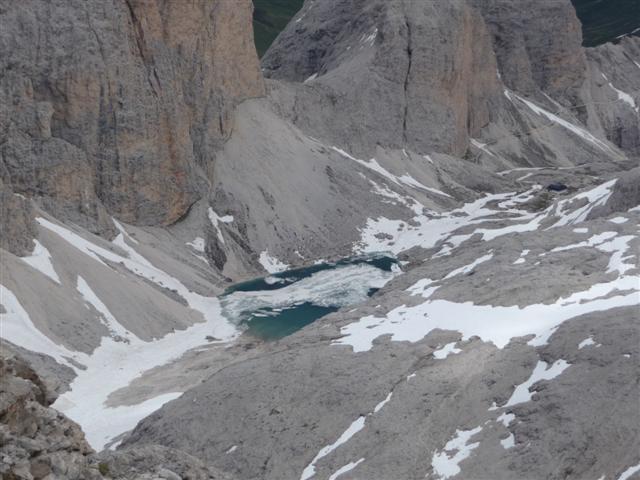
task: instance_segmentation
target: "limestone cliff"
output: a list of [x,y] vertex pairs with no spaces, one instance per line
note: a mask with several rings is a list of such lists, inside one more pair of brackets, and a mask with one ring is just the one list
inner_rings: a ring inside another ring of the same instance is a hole
[[78,223],[91,231],[110,234],[113,230],[108,214],[132,223],[150,225],[169,224],[179,219],[204,192],[202,171],[211,175],[216,149],[229,137],[233,110],[238,101],[264,94],[250,23],[252,8],[251,0],[228,0],[177,2],[161,0],[55,1],[33,0],[17,2],[0,1],[0,176],[15,192],[35,197],[54,215]]
[[[478,157],[478,140],[497,147],[484,157],[485,163],[496,163],[497,157],[521,165],[564,165],[594,161],[603,151],[582,145],[575,149],[566,146],[577,142],[555,135],[546,139],[550,116],[542,113],[535,104],[581,128],[585,125],[627,152],[635,153],[639,126],[631,111],[625,112],[621,121],[618,107],[601,99],[616,92],[592,92],[594,63],[606,63],[596,72],[635,69],[631,38],[621,46],[602,47],[587,53],[583,47],[580,24],[569,0],[518,1],[504,0],[457,0],[449,2],[335,0],[327,3],[309,0],[261,60],[266,77],[283,82],[271,82],[273,92],[286,107],[282,109],[296,125],[320,139],[343,146],[355,154],[372,155],[376,147],[409,149],[418,153],[438,152],[466,158]],[[636,92],[638,75],[626,73],[622,86],[629,92]],[[514,91],[520,98],[533,102],[535,115],[523,114],[527,103],[505,94]],[[619,153],[605,150],[606,157],[619,158]]]

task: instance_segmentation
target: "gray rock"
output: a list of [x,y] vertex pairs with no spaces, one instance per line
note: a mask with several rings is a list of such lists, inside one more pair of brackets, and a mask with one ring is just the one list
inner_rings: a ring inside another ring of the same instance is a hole
[[216,149],[229,136],[233,109],[237,101],[264,94],[250,28],[243,28],[250,23],[252,7],[250,1],[220,0],[204,4],[170,5],[155,1],[121,0],[83,2],[29,0],[21,3],[5,2],[0,12],[0,69],[3,73],[0,88],[0,120],[2,179],[17,192],[35,196],[53,213],[106,236],[114,233],[106,211],[134,224],[173,224],[206,189],[201,169],[210,170]]
[[599,206],[593,209],[588,218],[596,218],[605,217],[617,212],[625,212],[632,208],[637,207],[640,203],[640,166],[625,173],[615,184],[611,195],[604,205]]

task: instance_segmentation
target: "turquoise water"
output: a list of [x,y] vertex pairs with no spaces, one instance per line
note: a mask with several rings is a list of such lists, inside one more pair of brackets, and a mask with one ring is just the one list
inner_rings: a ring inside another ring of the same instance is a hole
[[386,255],[375,255],[349,258],[332,263],[318,264],[299,269],[295,269],[231,286],[220,298],[225,316],[244,330],[244,334],[253,336],[265,341],[277,340],[291,334],[309,324],[342,307],[363,302],[400,271],[396,259]]

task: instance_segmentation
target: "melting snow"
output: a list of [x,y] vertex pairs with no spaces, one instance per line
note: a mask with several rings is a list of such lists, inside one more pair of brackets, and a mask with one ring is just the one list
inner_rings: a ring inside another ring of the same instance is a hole
[[579,343],[578,348],[581,349],[587,346],[596,345],[595,341],[591,338],[593,337],[589,337]]
[[[618,179],[614,179],[607,182],[603,183],[588,191],[579,193],[568,199],[558,202],[553,214],[561,216],[560,220],[553,227],[568,225],[578,223],[584,221],[592,210],[594,208],[598,206],[603,205],[607,202],[612,193],[612,189]],[[583,200],[587,199],[587,204],[572,211],[570,209],[571,204],[577,200]]]
[[447,358],[451,354],[456,354],[461,352],[461,349],[455,348],[456,342],[452,342],[447,344],[443,347],[433,352],[433,356],[437,359],[443,359]]
[[485,255],[480,257],[474,261],[470,264],[464,266],[454,270],[448,273],[443,279],[446,280],[458,275],[463,274],[467,274],[474,270],[477,266],[492,259],[493,257],[493,253],[489,253]]
[[525,257],[529,254],[530,250],[528,249],[526,249],[522,251],[519,258],[512,263],[515,264],[522,264],[526,262]]
[[486,148],[487,144],[482,143],[475,139],[471,138],[470,141],[473,146],[494,157],[496,157],[496,155]]
[[616,224],[621,224],[626,223],[629,219],[625,217],[616,217],[609,220],[609,221]]
[[515,103],[514,98],[518,100],[527,106],[535,113],[544,117],[577,135],[606,152],[615,153],[608,144],[597,138],[585,129],[577,126],[540,107],[532,102],[523,98],[518,95],[505,89],[504,94],[510,101]]
[[634,98],[629,94],[616,88],[612,83],[608,81],[607,75],[602,74],[605,79],[608,83],[609,87],[617,93],[618,99],[627,104],[636,112],[640,112],[640,108],[636,104]]
[[390,392],[387,396],[386,398],[376,405],[373,411],[373,413],[376,413],[380,411],[390,400],[392,396],[393,392]]
[[512,395],[504,407],[510,407],[517,404],[530,401],[533,394],[529,390],[532,385],[541,380],[550,380],[560,375],[564,370],[571,365],[564,360],[560,359],[555,362],[548,368],[548,363],[539,360],[529,379],[516,387]]
[[[432,466],[439,479],[445,479],[455,475],[461,472],[459,465],[463,460],[470,456],[471,452],[479,446],[479,442],[470,444],[467,443],[472,437],[481,431],[482,427],[479,426],[471,430],[457,430],[455,436],[452,440],[448,441],[444,448],[441,452],[434,452],[432,459]],[[455,455],[449,456],[446,451],[455,451]]]
[[222,232],[219,226],[219,223],[229,223],[233,222],[234,218],[230,215],[220,216],[210,207],[208,209],[208,216],[212,224],[215,229],[217,234],[217,238],[219,239],[220,243],[224,244],[225,242]]
[[345,151],[334,146],[332,149],[346,158],[350,159],[388,179],[392,182],[400,186],[408,186],[416,189],[420,189],[450,198],[452,198],[450,195],[437,189],[426,186],[416,180],[411,176],[407,174],[401,176],[397,176],[387,170],[377,162],[377,160],[373,158],[368,161],[357,159],[346,152]]
[[102,316],[104,325],[108,328],[112,336],[119,336],[124,339],[133,334],[121,325],[93,291],[82,277],[78,275],[77,282],[77,289],[84,299],[96,309]]
[[267,250],[260,253],[259,262],[268,273],[277,273],[285,271],[290,267],[281,261],[274,257],[270,256]]
[[508,437],[505,439],[500,440],[500,442],[503,447],[503,448],[508,449],[513,448],[515,445],[515,438],[513,434],[514,433],[510,433]]
[[4,307],[5,313],[0,313],[0,321],[2,337],[11,342],[19,346],[35,352],[43,353],[49,355],[61,364],[70,365],[67,359],[76,357],[76,352],[72,352],[61,345],[55,343],[38,329],[32,322],[28,314],[11,290],[0,284],[0,303]]
[[347,442],[357,433],[364,428],[366,416],[361,416],[351,424],[334,443],[324,447],[318,453],[311,462],[304,470],[299,480],[307,480],[315,475],[315,464],[322,458],[328,455],[341,445]]
[[511,413],[506,413],[506,412],[502,414],[497,418],[497,421],[501,422],[505,427],[505,428],[509,426],[510,423],[515,419],[515,415]]
[[200,252],[204,252],[205,250],[205,240],[201,237],[197,237],[191,242],[186,242],[186,245],[191,247],[196,250]]
[[[239,334],[236,328],[222,316],[218,299],[213,297],[205,297],[189,290],[177,279],[154,266],[127,243],[126,239],[133,241],[122,228],[113,243],[125,252],[125,256],[97,245],[66,228],[42,218],[35,218],[39,224],[57,234],[74,247],[106,267],[104,260],[121,264],[132,272],[166,288],[172,289],[186,301],[189,307],[201,313],[205,321],[150,342],[143,341],[133,335],[127,335],[128,343],[104,336],[99,347],[90,355],[79,352],[71,352],[53,343],[35,328],[13,295],[8,295],[3,291],[3,302],[9,303],[7,315],[8,322],[3,321],[3,336],[23,347],[51,355],[62,363],[66,363],[64,357],[72,357],[86,369],[76,368],[77,375],[70,386],[71,390],[60,396],[54,406],[82,425],[88,440],[95,449],[99,450],[114,437],[134,427],[137,422],[168,401],[179,396],[180,392],[167,393],[148,400],[139,405],[110,408],[104,406],[109,394],[128,385],[145,371],[180,357],[187,351],[206,343],[205,337],[209,335],[228,340]],[[82,278],[78,280],[78,288],[85,299],[91,303],[101,313],[112,330],[126,335],[126,331]],[[21,338],[5,328],[5,323],[9,325],[20,325]],[[30,329],[28,336],[23,335]]]
[[318,73],[317,72],[311,75],[306,79],[305,79],[303,83],[308,83],[314,80],[318,77]]
[[626,480],[630,479],[633,474],[639,471],[640,471],[640,464],[630,467],[621,474],[618,478],[618,480]]
[[30,256],[21,257],[21,260],[59,284],[61,283],[51,261],[51,256],[48,250],[36,239],[34,239],[35,247]]
[[365,460],[364,458],[361,458],[355,462],[351,462],[348,464],[342,467],[332,474],[329,478],[329,480],[335,480],[342,475],[352,470]]
[[[422,304],[411,307],[403,305],[392,310],[383,317],[368,316],[341,328],[342,338],[334,341],[333,345],[347,345],[352,347],[354,352],[368,351],[372,348],[374,339],[389,334],[391,341],[403,341],[418,342],[434,329],[451,330],[461,332],[464,341],[475,335],[479,336],[483,341],[491,342],[499,348],[504,348],[512,338],[532,334],[536,337],[528,343],[532,345],[544,345],[555,328],[568,319],[590,312],[607,310],[614,307],[635,305],[639,304],[637,277],[627,276],[609,283],[597,284],[586,290],[558,300],[552,304],[535,304],[520,308],[516,306],[499,306],[475,305],[471,302],[457,303],[446,300],[428,300]],[[631,290],[631,293],[621,294],[601,298],[618,290]]]

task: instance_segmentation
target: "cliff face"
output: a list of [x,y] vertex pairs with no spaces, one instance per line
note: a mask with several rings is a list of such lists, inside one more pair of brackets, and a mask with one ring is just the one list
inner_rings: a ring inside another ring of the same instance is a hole
[[577,93],[585,78],[586,60],[582,45],[581,25],[569,0],[527,0],[515,2],[508,0],[471,0],[470,2],[481,14],[491,34],[493,48],[496,54],[498,66],[503,82],[508,88],[528,95],[535,94],[537,90],[541,90],[566,105],[572,105]]
[[[290,118],[303,129],[322,139],[344,146],[357,154],[371,155],[377,145],[389,148],[407,148],[420,153],[435,151],[461,157],[473,150],[473,139],[483,138],[485,144],[499,144],[501,157],[517,163],[526,158],[527,164],[573,163],[577,157],[593,157],[594,151],[572,152],[564,139],[544,139],[544,133],[531,142],[531,130],[542,128],[546,120],[526,117],[518,113],[525,104],[503,94],[507,89],[576,124],[590,124],[587,106],[599,101],[588,92],[591,72],[590,61],[581,45],[581,26],[569,0],[518,1],[500,0],[458,0],[449,2],[381,1],[359,2],[336,0],[331,2],[307,1],[301,11],[274,43],[262,60],[265,76],[294,83],[289,88],[293,113]],[[634,141],[617,139],[609,126],[596,129],[626,151]],[[606,112],[591,112],[609,125],[617,114],[605,106]],[[638,129],[632,118],[624,118],[624,128]],[[626,68],[636,67],[629,61]]]
[[[340,107],[338,113],[329,108],[321,109],[320,115],[305,115],[303,107],[297,119],[300,126],[327,131],[327,135],[343,145],[348,145],[355,151],[370,151],[376,144],[393,148],[407,147],[419,151],[436,150],[447,153],[462,155],[465,151],[469,132],[475,133],[490,121],[490,112],[498,104],[501,93],[496,73],[496,62],[488,32],[478,12],[462,1],[441,3],[405,1],[391,2],[379,1],[367,2],[337,1],[333,2],[307,2],[298,16],[279,37],[263,59],[265,75],[272,78],[294,81],[312,80],[319,96],[326,95],[331,103]],[[323,100],[313,99],[316,104]]]
[[7,2],[0,10],[0,110],[1,176],[17,192],[36,197],[55,215],[75,222],[94,232],[109,233],[113,230],[107,212],[127,222],[142,224],[169,224],[180,218],[203,191],[202,180],[198,180],[200,167],[210,174],[215,150],[229,136],[233,109],[238,100],[263,95],[263,85],[250,29],[251,0],[219,0],[208,2],[175,2],[160,0],[60,1],[31,0],[23,2]]

